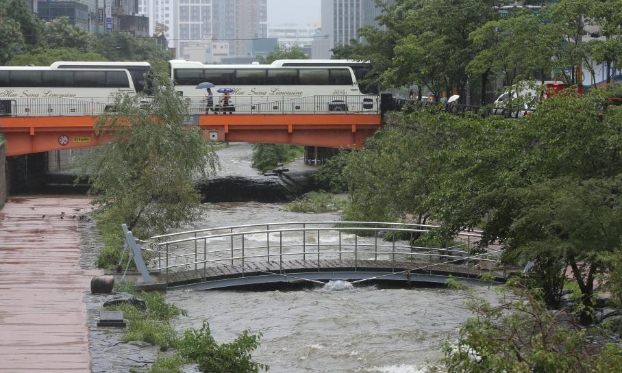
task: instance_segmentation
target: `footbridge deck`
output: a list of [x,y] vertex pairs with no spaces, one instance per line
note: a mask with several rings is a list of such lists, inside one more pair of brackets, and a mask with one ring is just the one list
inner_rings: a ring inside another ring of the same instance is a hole
[[226,288],[262,284],[307,282],[321,284],[336,280],[345,280],[355,284],[369,284],[378,282],[397,281],[405,283],[445,283],[449,276],[466,283],[481,282],[482,276],[496,282],[502,282],[514,271],[499,264],[500,251],[496,247],[477,248],[480,238],[479,232],[466,232],[459,234],[450,244],[417,246],[417,239],[437,227],[429,225],[410,224],[331,221],[327,222],[292,222],[248,225],[197,230],[153,237],[140,245],[143,249],[138,251],[144,259],[151,276],[143,279],[146,284],[168,287],[190,287],[202,290]]

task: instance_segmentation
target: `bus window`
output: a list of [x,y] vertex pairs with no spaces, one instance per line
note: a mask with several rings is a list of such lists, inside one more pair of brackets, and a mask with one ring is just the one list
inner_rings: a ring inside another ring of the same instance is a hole
[[51,70],[49,71],[42,71],[42,78],[41,87],[75,87],[74,76],[72,71]]
[[75,83],[76,87],[106,87],[106,71],[93,71],[85,70],[83,71],[75,71]]
[[330,69],[330,75],[329,84],[334,85],[352,85],[353,83],[352,76],[349,70],[345,69]]
[[275,69],[273,70],[268,70],[267,80],[266,83],[270,85],[294,85],[298,84],[298,70],[294,69]]
[[236,76],[235,85],[266,85],[266,69],[251,69],[249,70],[236,70]]
[[299,69],[299,85],[329,85],[329,71],[326,69]]
[[0,71],[0,87],[9,87],[9,81],[10,83],[9,76],[9,71],[3,70],[4,71]]
[[107,71],[106,74],[106,87],[113,88],[127,88],[129,84],[128,75],[122,71]]
[[14,70],[10,72],[10,82],[11,86],[16,87],[41,87],[41,71],[22,71]]
[[175,70],[175,74],[174,78],[175,84],[182,85],[197,85],[206,80],[204,79],[203,69],[179,69]]
[[234,84],[235,74],[235,70],[231,69],[217,69],[213,70],[209,69],[206,69],[204,79],[203,81],[210,82],[217,86],[229,86]]

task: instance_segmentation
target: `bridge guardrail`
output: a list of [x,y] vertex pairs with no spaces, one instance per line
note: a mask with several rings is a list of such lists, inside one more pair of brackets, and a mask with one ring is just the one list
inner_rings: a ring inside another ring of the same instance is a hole
[[[491,248],[482,254],[474,254],[470,250],[479,239],[478,233],[462,233],[453,247],[416,247],[411,244],[412,237],[426,232],[434,226],[428,225],[390,223],[338,222],[306,222],[257,224],[190,231],[152,237],[149,245],[152,257],[149,263],[153,269],[163,274],[167,284],[172,272],[188,270],[201,271],[206,275],[209,267],[226,266],[238,269],[242,277],[258,262],[270,263],[281,272],[290,261],[301,261],[318,270],[322,269],[322,261],[330,260],[349,263],[356,270],[372,263],[391,263],[394,271],[400,263],[407,262],[418,265],[422,268],[432,268],[444,264],[464,265],[467,269],[476,263],[484,263],[491,268],[498,264],[499,251]],[[407,239],[395,239],[397,234],[406,235]],[[394,239],[384,240],[383,235],[391,235]]]
[[[231,99],[229,108],[220,108],[220,112],[230,112],[240,114],[346,114],[351,113],[362,114],[379,114],[379,97],[367,95],[320,95],[305,97],[275,96],[233,96]],[[47,97],[4,99],[0,100],[0,115],[18,117],[49,116],[97,116],[111,109],[115,100],[114,96],[106,97],[83,97],[79,98],[65,97]],[[206,114],[206,98],[187,97],[189,114]],[[148,102],[148,97],[143,103]]]

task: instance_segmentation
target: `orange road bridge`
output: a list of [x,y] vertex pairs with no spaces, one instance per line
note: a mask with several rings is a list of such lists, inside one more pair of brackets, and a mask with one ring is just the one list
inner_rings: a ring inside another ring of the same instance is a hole
[[[200,127],[206,140],[226,142],[277,143],[334,148],[362,147],[366,138],[372,136],[376,130],[382,126],[382,112],[384,107],[391,107],[392,98],[388,94],[383,105],[345,102],[339,106],[320,109],[312,104],[317,98],[310,98],[308,108],[302,104],[291,107],[277,103],[270,106],[251,106],[246,110],[236,110],[231,113],[207,114],[198,108],[194,108],[185,119],[183,125]],[[6,156],[11,156],[65,149],[86,148],[96,146],[103,140],[95,134],[93,128],[104,112],[103,108],[91,109],[95,106],[78,104],[36,104],[45,106],[48,110],[37,110],[33,107],[18,108],[9,112],[0,113],[0,133],[4,135],[7,144]],[[368,96],[361,96],[360,100],[370,100]],[[349,95],[347,100],[357,100]]]
[[[203,229],[156,236],[144,241],[137,241],[123,224],[130,261],[119,264],[127,270],[132,259],[142,275],[137,282],[139,286],[157,288],[189,287],[199,290],[275,285],[325,286],[335,290],[389,282],[409,285],[414,283],[445,284],[450,276],[459,282],[481,285],[484,280],[500,283],[516,271],[499,264],[500,251],[498,247],[488,247],[473,251],[480,239],[480,232],[465,232],[457,235],[451,247],[421,247],[413,244],[414,239],[436,227],[430,225],[370,222],[326,221],[322,222],[301,222],[267,223]],[[120,281],[125,281],[125,272]]]

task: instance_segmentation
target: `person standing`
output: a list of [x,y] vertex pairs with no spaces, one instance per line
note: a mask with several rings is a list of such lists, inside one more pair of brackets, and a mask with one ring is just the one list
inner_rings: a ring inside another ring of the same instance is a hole
[[227,110],[231,115],[232,113],[232,109],[230,106],[230,94],[228,90],[225,90],[220,100],[221,102],[221,107],[223,111],[223,114],[227,114]]
[[207,97],[206,114],[209,114],[210,109],[214,114],[218,114],[217,113],[214,109],[213,92],[212,94],[211,88],[207,88]]

